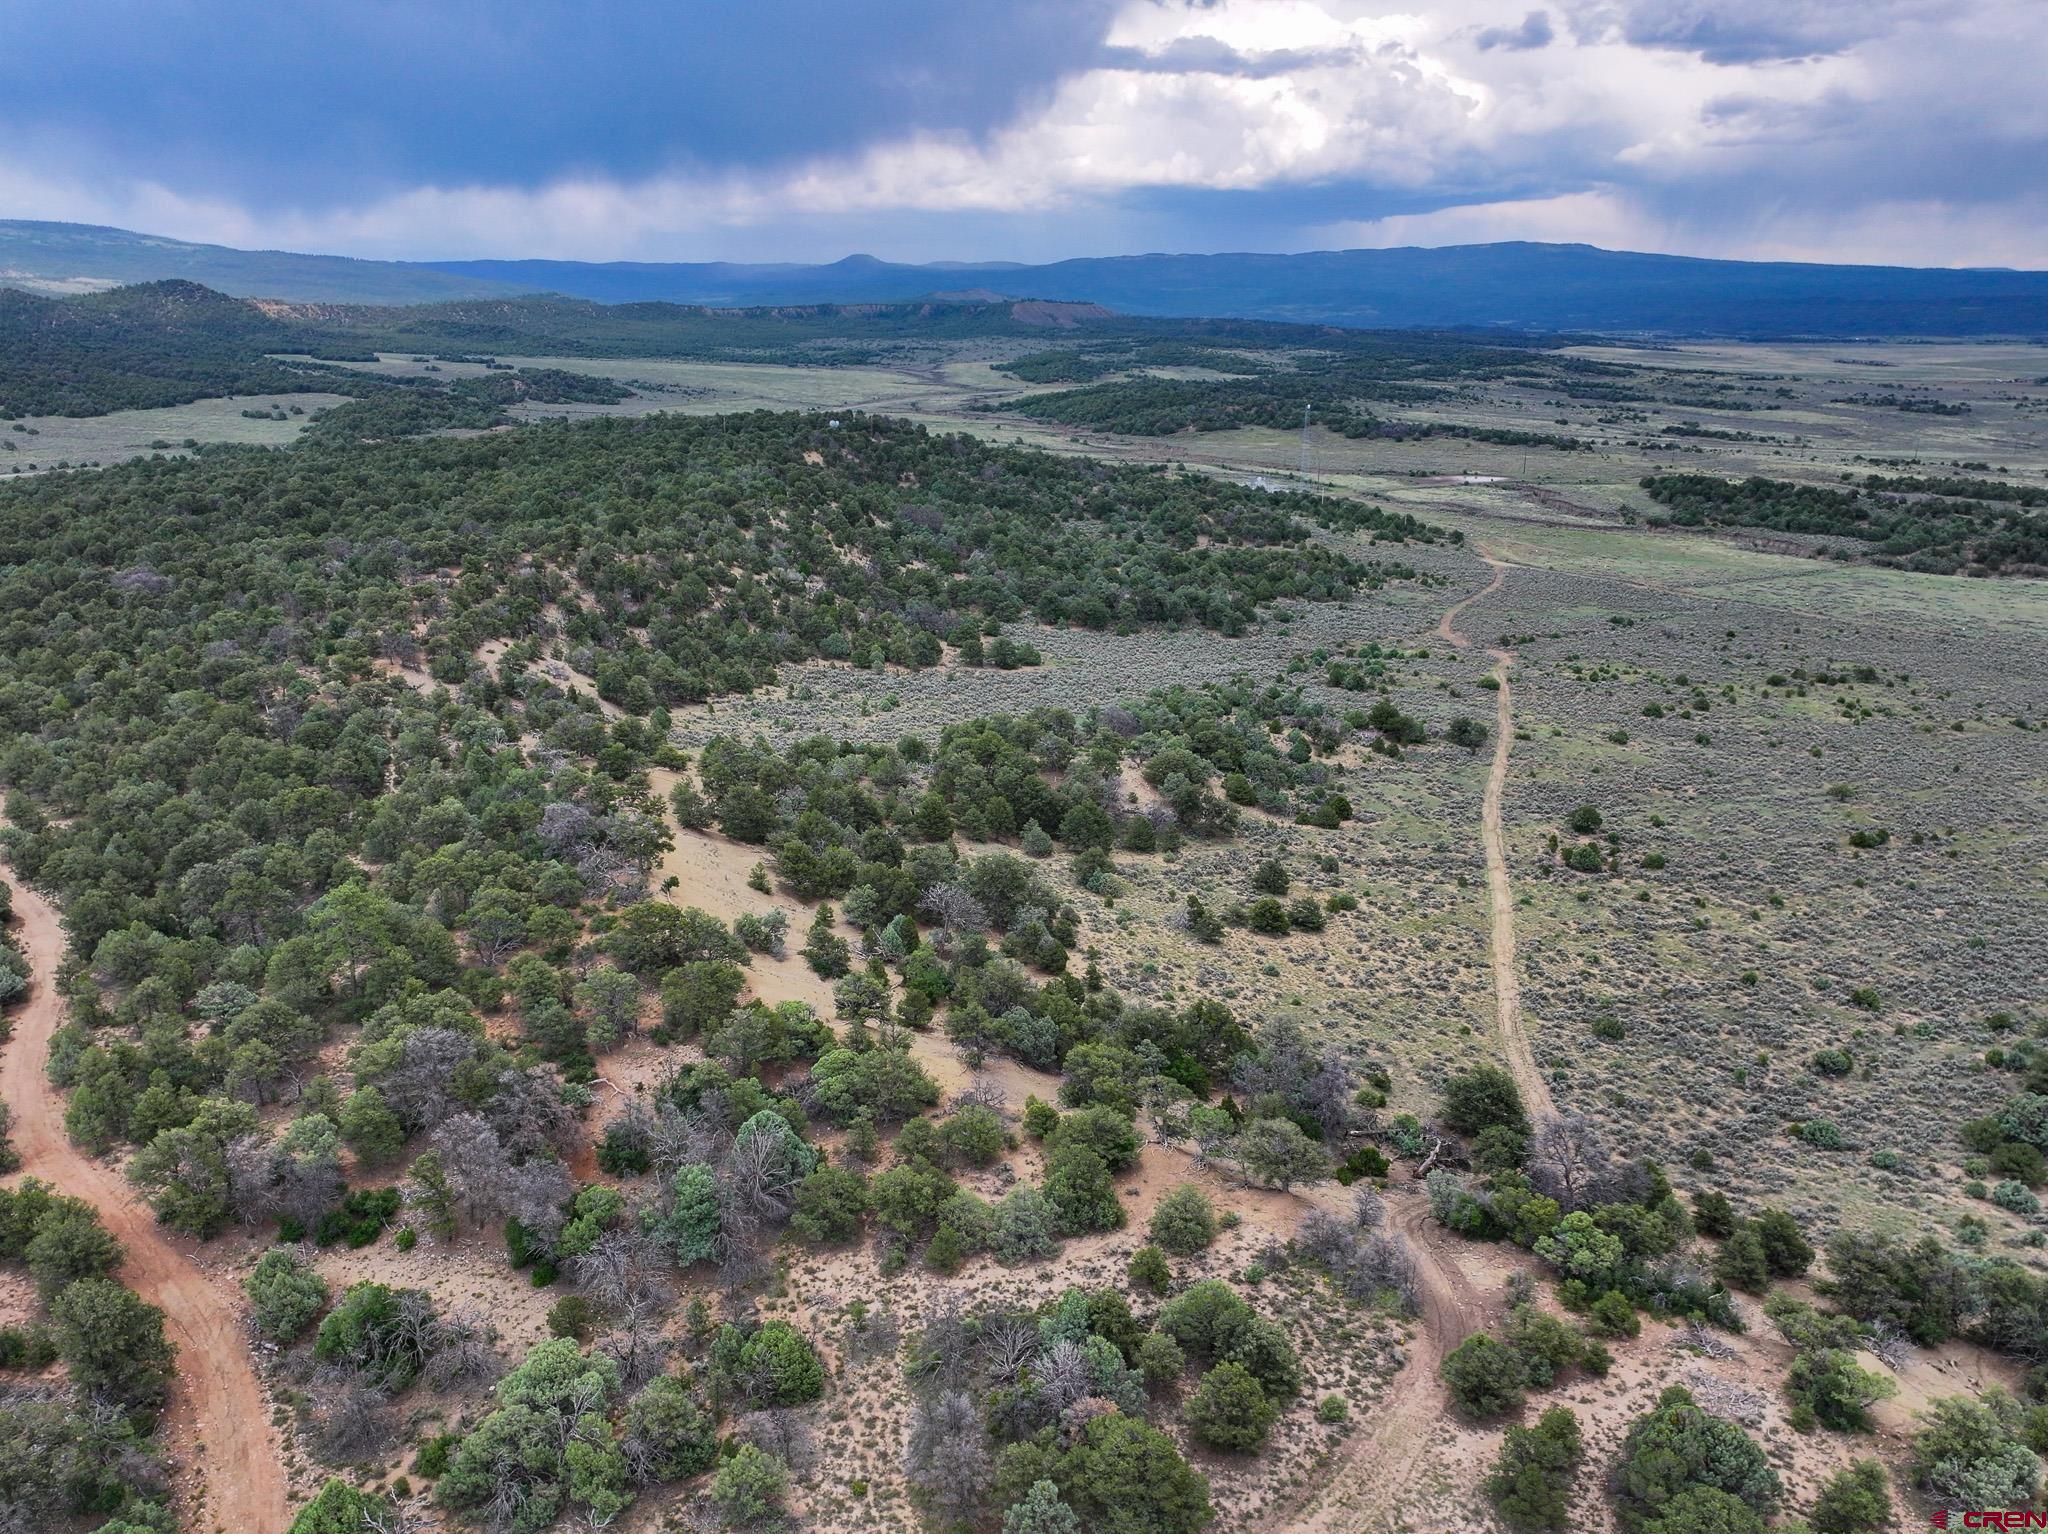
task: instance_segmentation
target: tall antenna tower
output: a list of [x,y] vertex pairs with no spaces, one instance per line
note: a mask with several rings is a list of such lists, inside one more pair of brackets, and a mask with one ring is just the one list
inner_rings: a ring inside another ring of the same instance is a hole
[[1299,450],[1298,473],[1307,478],[1311,469],[1311,452],[1308,432],[1312,406],[1305,402]]

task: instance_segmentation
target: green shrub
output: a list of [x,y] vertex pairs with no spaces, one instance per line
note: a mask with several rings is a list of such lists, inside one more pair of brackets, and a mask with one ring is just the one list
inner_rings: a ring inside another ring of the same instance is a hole
[[58,1353],[55,1339],[46,1328],[39,1326],[25,1327],[9,1325],[0,1327],[0,1368],[11,1369],[41,1370],[56,1360]]
[[1014,1508],[1040,1480],[1052,1484],[1083,1530],[1105,1534],[1200,1534],[1214,1519],[1207,1481],[1186,1463],[1171,1439],[1142,1421],[1114,1412],[1093,1417],[1069,1440],[1050,1428],[1006,1450],[998,1465],[995,1503]]
[[460,1439],[457,1434],[445,1433],[431,1438],[422,1444],[415,1455],[412,1466],[413,1472],[427,1479],[438,1479],[446,1470],[450,1458]]
[[568,1295],[559,1300],[550,1308],[546,1320],[550,1335],[583,1342],[599,1317],[598,1308],[588,1299],[579,1295]]
[[1746,1221],[1737,1225],[1724,1242],[1715,1260],[1714,1275],[1727,1287],[1750,1293],[1762,1293],[1769,1283],[1770,1268],[1762,1240],[1753,1222]]
[[1241,1364],[1257,1378],[1269,1396],[1287,1398],[1299,1392],[1302,1375],[1299,1360],[1285,1330],[1259,1314],[1226,1284],[1212,1279],[1196,1283],[1162,1307],[1157,1318],[1158,1329],[1176,1341],[1191,1356],[1214,1363],[1233,1362]]
[[1694,1223],[1700,1234],[1717,1239],[1725,1238],[1735,1229],[1736,1219],[1732,1204],[1724,1194],[1713,1190],[1704,1190],[1694,1196]]
[[722,1326],[712,1341],[708,1373],[715,1391],[724,1398],[742,1400],[757,1408],[797,1406],[821,1398],[824,1387],[823,1362],[807,1339],[785,1320],[771,1320],[754,1327]]
[[1812,1147],[1825,1150],[1838,1150],[1850,1148],[1850,1141],[1838,1125],[1828,1119],[1814,1119],[1802,1123],[1796,1131],[1797,1137]]
[[49,1308],[53,1337],[72,1384],[80,1390],[146,1409],[154,1409],[161,1401],[173,1371],[174,1346],[164,1335],[164,1313],[115,1281],[99,1276],[77,1279],[54,1298]]
[[2048,1159],[2036,1146],[2018,1141],[2007,1141],[1991,1149],[1988,1158],[1988,1169],[1993,1174],[2031,1188],[2037,1187],[2048,1180]]
[[1808,1520],[1816,1534],[1875,1534],[1891,1525],[1892,1509],[1887,1475],[1882,1464],[1873,1459],[1858,1459],[1829,1477],[1823,1484]]
[[823,1245],[853,1239],[870,1207],[869,1181],[856,1171],[822,1165],[807,1175],[798,1186],[790,1226],[805,1238]]
[[1502,1125],[1525,1133],[1529,1127],[1525,1108],[1514,1078],[1503,1068],[1483,1064],[1453,1077],[1445,1084],[1441,1116],[1448,1127],[1460,1133],[1475,1136],[1491,1126]]
[[1389,1164],[1384,1154],[1375,1146],[1367,1144],[1357,1148],[1337,1167],[1334,1176],[1341,1185],[1349,1186],[1361,1178],[1376,1179],[1385,1177],[1389,1170]]
[[1818,1051],[1810,1057],[1809,1064],[1816,1074],[1829,1077],[1843,1077],[1848,1075],[1854,1067],[1854,1058],[1845,1050],[1831,1048]]
[[1166,1195],[1155,1208],[1148,1227],[1149,1236],[1156,1246],[1177,1256],[1190,1256],[1206,1248],[1214,1239],[1216,1232],[1215,1210],[1206,1194],[1192,1184],[1181,1184]]
[[1156,1293],[1163,1293],[1171,1282],[1171,1272],[1164,1254],[1158,1246],[1149,1244],[1139,1248],[1132,1256],[1127,1271],[1132,1282],[1150,1289]]
[[1304,895],[1289,902],[1287,906],[1287,919],[1292,929],[1307,932],[1318,932],[1324,929],[1326,921],[1323,905],[1311,895]]
[[1640,1333],[1640,1322],[1633,1304],[1620,1292],[1611,1290],[1602,1294],[1593,1304],[1588,1313],[1590,1324],[1603,1335],[1614,1337],[1634,1337]]
[[649,1470],[655,1480],[672,1481],[695,1475],[710,1467],[717,1457],[716,1421],[711,1412],[699,1401],[688,1383],[675,1375],[663,1375],[651,1381],[628,1402],[623,1425],[625,1434],[647,1454]]
[[1794,1403],[1793,1426],[1815,1423],[1837,1431],[1869,1431],[1873,1425],[1868,1407],[1896,1393],[1897,1388],[1890,1379],[1859,1367],[1848,1351],[1827,1348],[1801,1353],[1794,1361],[1786,1379],[1786,1395]]
[[2041,1200],[2021,1182],[2009,1179],[1998,1182],[1990,1191],[1989,1198],[1991,1202],[2013,1213],[2030,1218],[2039,1214],[2042,1207]]
[[[288,1534],[365,1534],[379,1525],[371,1520],[391,1510],[383,1497],[354,1488],[338,1477],[329,1477],[315,1496],[302,1507],[289,1527]],[[105,1525],[106,1530],[139,1531],[140,1526],[122,1520]]]
[[1782,1209],[1766,1208],[1756,1218],[1755,1225],[1771,1274],[1784,1279],[1804,1276],[1814,1259],[1815,1251],[1805,1240],[1795,1219]]
[[396,1188],[354,1190],[339,1205],[326,1212],[317,1223],[314,1240],[322,1247],[340,1241],[353,1250],[373,1243],[389,1222],[397,1216],[403,1204],[402,1193]]
[[1548,1387],[1560,1374],[1587,1361],[1590,1349],[1586,1338],[1574,1327],[1528,1302],[1512,1307],[1503,1328],[1501,1341],[1522,1361],[1526,1383],[1532,1387]]
[[1489,1175],[1520,1170],[1526,1162],[1528,1151],[1528,1136],[1506,1124],[1495,1124],[1481,1131],[1473,1143],[1473,1164],[1478,1171]]
[[1997,1509],[2030,1507],[2040,1485],[2041,1464],[2024,1442],[2026,1414],[2010,1396],[1995,1388],[1976,1399],[1958,1396],[1935,1400],[1921,1415],[1921,1428],[1913,1439],[1911,1467],[1915,1483],[1940,1506]]
[[1440,1372],[1453,1401],[1466,1415],[1477,1418],[1495,1416],[1521,1407],[1528,1373],[1524,1361],[1514,1351],[1485,1333],[1477,1333],[1466,1339],[1443,1360]]
[[751,1444],[741,1444],[717,1471],[710,1490],[710,1498],[729,1522],[743,1525],[761,1521],[779,1509],[788,1484],[787,1470],[780,1460]]
[[1186,1367],[1186,1353],[1171,1337],[1155,1329],[1146,1333],[1138,1347],[1136,1361],[1148,1389],[1155,1392],[1165,1388],[1178,1379]]
[[1261,935],[1286,936],[1291,929],[1287,907],[1277,898],[1261,897],[1245,907],[1245,922],[1250,931]]
[[1222,1361],[1206,1372],[1186,1407],[1187,1422],[1197,1438],[1213,1447],[1245,1453],[1262,1445],[1278,1412],[1257,1378],[1240,1364]]
[[322,1321],[315,1337],[314,1356],[322,1362],[346,1365],[373,1382],[393,1391],[403,1388],[415,1378],[424,1359],[400,1302],[407,1298],[426,1300],[422,1292],[395,1290],[381,1283],[366,1281],[352,1284]]
[[271,1341],[285,1345],[296,1339],[319,1315],[327,1303],[328,1285],[319,1273],[293,1253],[280,1247],[266,1251],[243,1283],[252,1305],[252,1318],[259,1333]]
[[1625,1439],[1613,1481],[1617,1513],[1625,1530],[1669,1530],[1680,1514],[1715,1500],[1694,1495],[1702,1491],[1732,1498],[1746,1511],[1723,1509],[1729,1528],[1761,1531],[1763,1519],[1773,1510],[1781,1492],[1780,1481],[1762,1450],[1736,1425],[1703,1410],[1682,1386],[1666,1388],[1656,1407],[1637,1420]]
[[1516,1534],[1557,1534],[1568,1526],[1568,1499],[1584,1449],[1576,1417],[1569,1408],[1557,1407],[1546,1410],[1533,1427],[1510,1426],[1484,1489],[1504,1524]]

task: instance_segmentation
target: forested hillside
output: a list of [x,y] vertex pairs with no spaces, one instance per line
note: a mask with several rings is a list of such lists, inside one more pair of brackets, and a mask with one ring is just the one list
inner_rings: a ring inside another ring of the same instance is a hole
[[549,295],[396,307],[264,304],[264,311],[294,325],[323,354],[347,355],[360,346],[389,351],[501,351],[600,357],[653,357],[840,365],[867,360],[892,343],[1028,336],[1083,327],[1122,330],[1163,322],[1133,322],[1092,305],[991,302],[969,300],[725,309],[656,302],[612,304]]
[[835,431],[823,418],[763,414],[709,419],[662,417],[541,427],[483,438],[308,447],[288,453],[230,450],[11,487],[0,514],[0,564],[8,567],[4,608],[20,629],[10,693],[33,698],[26,723],[77,681],[66,665],[51,676],[43,620],[68,613],[74,660],[108,645],[146,665],[175,653],[190,668],[195,624],[242,655],[392,656],[459,668],[485,639],[522,637],[552,608],[607,697],[636,712],[759,686],[780,662],[813,656],[930,665],[963,620],[1194,624],[1235,632],[1276,598],[1338,598],[1396,573],[1308,543],[1309,518],[1333,518],[1391,539],[1433,536],[1415,519],[1304,496],[1273,496],[1163,471],[1120,469],[934,435],[904,423],[855,417]]
[[[394,436],[451,426],[484,428],[505,421],[504,407],[521,402],[619,401],[631,391],[605,380],[548,369],[496,369],[489,376],[451,380],[382,377],[341,366],[341,360],[368,360],[372,350],[293,327],[250,305],[188,282],[167,281],[66,300],[44,299],[0,287],[0,419],[33,415],[90,416],[233,394],[325,392],[359,397],[328,430],[340,434]],[[334,361],[312,360],[300,354],[310,351]]]
[[[231,298],[189,281],[167,280],[61,300],[0,287],[0,419],[37,414],[86,416],[238,393],[332,392],[385,398],[404,388],[433,393],[439,380],[368,375],[334,364],[372,359],[380,350],[462,356],[499,350],[578,356],[628,356],[842,364],[870,359],[878,346],[906,341],[1032,335],[1115,318],[1087,305],[1014,305],[971,302],[811,307],[744,311],[697,309],[668,304],[605,305],[558,298],[466,301],[404,308],[263,303]],[[537,399],[618,398],[622,393],[568,394],[558,387]],[[583,379],[580,387],[603,391],[603,382]]]
[[[791,660],[1018,666],[1037,659],[1000,629],[1024,616],[1081,625],[1194,624],[1237,630],[1275,598],[1338,598],[1404,573],[1311,546],[1305,519],[1336,514],[1326,502],[947,439],[898,422],[762,414],[727,419],[607,421],[482,438],[220,452],[14,485],[0,493],[0,636],[13,662],[0,687],[0,783],[7,788],[9,863],[59,898],[80,969],[67,978],[75,1020],[52,1052],[74,1140],[140,1148],[136,1172],[168,1223],[205,1234],[231,1211],[228,1145],[256,1133],[254,1112],[302,1076],[333,1017],[398,1006],[363,1042],[431,1026],[473,1036],[465,1008],[500,1004],[499,964],[522,947],[570,944],[580,901],[635,898],[666,836],[639,773],[678,759],[665,742],[666,707],[757,687]],[[1096,738],[1064,719],[970,723],[935,749],[817,759],[817,772],[731,747],[705,753],[702,799],[678,789],[676,817],[770,846],[782,885],[805,898],[844,897],[865,924],[908,916],[957,878],[976,917],[1020,938],[1019,958],[1062,969],[1056,902],[1034,883],[927,859],[913,875],[881,825],[949,843],[956,823],[981,836],[1105,849],[1120,832],[1098,807],[1102,775],[1133,750],[1176,810],[1166,835],[1227,831],[1239,802],[1335,823],[1351,812],[1303,765],[1347,734],[1295,694],[1161,694]],[[529,1150],[561,1132],[555,1097],[480,1042],[464,1101]],[[650,910],[610,945],[634,973],[746,948],[669,931]],[[269,1167],[281,1210],[309,1229],[340,1195],[317,1153]],[[549,1060],[589,1058],[585,1021],[534,996],[526,1001],[531,1046]],[[1345,520],[1392,540],[1433,536],[1408,518],[1343,507]],[[337,1116],[344,1134],[379,1144],[388,1115],[368,1097]],[[546,643],[603,699],[532,668]],[[390,1085],[400,1133],[438,1121]],[[991,1037],[1049,1064],[1048,1048],[997,1031]],[[359,1083],[379,1082],[395,1061],[357,1066]]]
[[[1339,598],[1405,573],[1310,545],[1305,519],[1336,514],[1328,503],[932,436],[904,423],[763,414],[725,419],[608,421],[477,438],[208,454],[20,484],[0,492],[0,638],[13,662],[0,685],[0,781],[8,790],[10,862],[61,900],[73,949],[91,968],[71,978],[81,1026],[54,1058],[81,1142],[151,1146],[210,1093],[262,1104],[320,1045],[304,1010],[332,985],[364,1001],[459,983],[451,923],[485,959],[483,1002],[496,961],[545,929],[547,908],[639,889],[663,836],[634,784],[647,764],[669,760],[665,708],[761,686],[783,662],[828,656],[870,667],[1031,664],[1000,626],[1025,616],[1092,627],[1168,623],[1238,630],[1275,598]],[[1028,820],[1081,849],[1111,837],[1079,775],[1053,790],[1036,773],[1081,749],[1071,720],[1024,734],[1023,775],[985,776],[1008,749],[980,725],[941,745],[929,804],[879,809],[907,779],[903,761],[859,760],[811,815],[786,807],[787,765],[706,754],[707,810],[675,804],[681,819],[774,845],[783,884],[810,899],[879,884],[878,918],[907,914],[942,870],[907,884],[879,861],[862,828],[917,812],[922,835],[1019,836]],[[1163,696],[1127,720],[1185,827],[1227,828],[1235,801],[1337,821],[1349,812],[1299,767],[1345,733],[1318,725],[1282,758],[1268,733],[1314,714],[1297,696]],[[172,1222],[207,1230],[217,1216],[184,1148],[158,1156],[167,1199],[200,1201]],[[152,1023],[172,1024],[204,989],[208,1038],[153,1065]],[[1434,536],[1409,518],[1344,507],[1344,520],[1389,540]],[[531,669],[545,645],[595,684],[591,693]],[[133,1027],[141,1053],[86,1046],[96,1025]],[[977,895],[1006,931],[1016,899]],[[473,844],[455,864],[432,851],[455,839]],[[436,681],[460,692],[435,705],[420,694]],[[248,1132],[233,1110],[214,1139]]]
[[[485,438],[304,446],[288,453],[234,449],[10,486],[0,501],[0,602],[12,664],[0,693],[11,783],[49,787],[74,772],[165,782],[170,764],[128,749],[161,750],[157,722],[194,725],[186,700],[233,708],[307,707],[332,678],[363,680],[380,659],[422,666],[449,683],[471,676],[479,646],[559,630],[602,698],[634,714],[761,686],[782,662],[820,657],[923,666],[966,644],[980,654],[983,628],[1027,616],[1094,627],[1163,623],[1240,630],[1273,600],[1337,598],[1402,574],[1309,543],[1311,519],[1337,519],[1391,541],[1434,536],[1414,519],[1301,496],[1268,496],[1203,479],[994,448],[859,416],[834,430],[822,418],[765,414],[705,420],[665,417],[534,428]],[[346,692],[317,777],[374,789],[379,750],[348,767]]]
[[[0,489],[0,769],[8,866],[60,902],[72,956],[48,1068],[72,1142],[116,1154],[166,1227],[205,1240],[240,1224],[279,1233],[245,1283],[258,1333],[291,1352],[303,1438],[329,1464],[357,1461],[419,1390],[474,1393],[496,1379],[499,1410],[465,1418],[416,1468],[457,1515],[539,1529],[564,1511],[614,1516],[641,1488],[706,1472],[719,1419],[814,1401],[824,1386],[815,1344],[783,1320],[719,1329],[700,1377],[659,1377],[671,1276],[712,1260],[734,1293],[758,1284],[779,1231],[838,1247],[873,1221],[884,1258],[950,1273],[972,1260],[1038,1261],[1127,1219],[1112,1179],[1137,1161],[1135,1081],[1261,1179],[1324,1169],[1349,1113],[1349,1073],[1315,1066],[1292,1033],[1256,1042],[1222,1005],[1143,1006],[1069,970],[1078,917],[1037,862],[1064,848],[1085,890],[1116,891],[1111,853],[1231,836],[1242,805],[1331,827],[1351,816],[1326,762],[1359,729],[1292,685],[1153,691],[1120,708],[969,719],[933,738],[859,749],[819,738],[789,752],[721,736],[693,763],[668,744],[666,706],[758,687],[786,660],[1013,667],[1038,659],[1004,624],[1248,626],[1271,600],[1343,597],[1405,574],[1310,542],[1317,519],[1397,542],[1435,535],[1402,515],[979,444],[885,420],[765,414],[536,426],[490,437],[366,443],[329,433],[289,451],[221,450]],[[507,1375],[490,1318],[376,1281],[332,1293],[309,1254],[376,1243],[402,1217],[398,1251],[493,1225],[537,1286],[572,1277],[543,1342]],[[726,923],[650,888],[670,839],[710,827],[763,850],[759,889],[844,902],[867,967],[820,906],[803,955],[834,990],[840,1033],[803,1003],[741,1002],[750,962],[784,950],[783,912]],[[1041,1102],[1029,1122],[1049,1158],[1044,1183],[987,1204],[953,1178],[996,1157],[1005,1131],[985,1104],[923,1119],[940,1094],[902,1032],[940,1023],[962,1049],[1068,1073],[1065,1116]],[[1258,1342],[1250,1426],[1189,1419],[1220,1444],[1259,1441],[1304,1377],[1287,1336],[1226,1290],[1161,1319],[1185,1329],[1195,1370],[1225,1364],[1205,1328],[1212,1299]],[[596,1064],[657,1015],[656,1041],[700,1040],[704,1055],[610,1118],[589,1171]],[[98,1357],[77,1332],[88,1296],[140,1339],[119,1378],[161,1384],[156,1324],[88,1275],[55,1302],[57,1351],[81,1380]],[[1285,935],[1351,907],[1305,895],[1188,912],[1209,943],[1232,921]],[[1133,1416],[1153,1469],[1143,1494],[1206,1504],[1206,1482]],[[153,1472],[131,1467],[41,1511],[145,1506]],[[1002,1429],[1017,1473],[1082,1482],[1081,1465],[1042,1466],[1033,1406]],[[1243,1059],[1264,1071],[1246,1116],[1194,1103]],[[573,1385],[579,1406],[570,1457],[531,1418]],[[332,1481],[298,1526],[385,1505]],[[1128,761],[1160,797],[1149,814],[1129,810],[1117,785]],[[1098,1390],[1138,1411],[1139,1375],[1123,1363]],[[1056,1303],[1088,1330],[1105,1299],[1066,1290]],[[1359,1273],[1362,1294],[1400,1289],[1392,1258]],[[810,1136],[844,1130],[853,1149],[827,1167]],[[1155,1389],[1191,1365],[1157,1344]],[[619,1324],[586,1357],[576,1341],[603,1317]],[[886,1129],[898,1164],[869,1180]]]
[[181,403],[202,397],[253,392],[357,392],[366,382],[342,368],[273,361],[265,353],[298,350],[288,330],[249,305],[188,282],[166,281],[71,299],[48,299],[0,287],[0,419],[26,415],[84,415]]

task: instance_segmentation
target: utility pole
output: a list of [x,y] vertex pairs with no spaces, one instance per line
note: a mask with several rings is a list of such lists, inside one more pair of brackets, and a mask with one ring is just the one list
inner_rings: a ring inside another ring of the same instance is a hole
[[1311,452],[1308,432],[1312,405],[1305,402],[1299,451],[1298,472],[1304,479],[1309,475],[1311,464]]

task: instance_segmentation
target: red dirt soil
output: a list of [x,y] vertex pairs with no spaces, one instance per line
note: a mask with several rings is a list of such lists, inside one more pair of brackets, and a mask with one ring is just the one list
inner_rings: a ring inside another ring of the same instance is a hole
[[0,1095],[12,1116],[11,1133],[23,1170],[95,1205],[103,1224],[125,1246],[124,1281],[166,1314],[167,1333],[179,1350],[166,1437],[193,1444],[188,1467],[205,1479],[205,1493],[193,1495],[188,1527],[222,1529],[231,1534],[276,1534],[288,1523],[286,1472],[270,1419],[271,1406],[254,1372],[234,1297],[161,1231],[151,1210],[137,1198],[119,1169],[89,1157],[65,1135],[62,1102],[46,1079],[51,1036],[64,1023],[65,1005],[51,983],[66,945],[56,912],[41,896],[12,879],[18,938],[34,969],[27,1004],[16,1013],[0,1073]]

